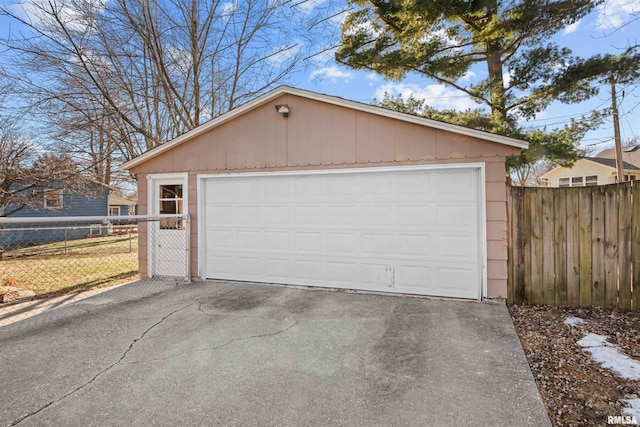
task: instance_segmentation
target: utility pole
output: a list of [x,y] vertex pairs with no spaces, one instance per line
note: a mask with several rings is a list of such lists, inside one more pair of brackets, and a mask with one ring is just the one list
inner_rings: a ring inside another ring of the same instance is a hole
[[618,182],[624,182],[625,180],[623,168],[622,151],[621,144],[620,129],[616,93],[616,89],[614,76],[612,75],[610,78],[611,87],[612,105],[613,120],[614,134],[614,138],[616,158],[616,167],[618,179]]

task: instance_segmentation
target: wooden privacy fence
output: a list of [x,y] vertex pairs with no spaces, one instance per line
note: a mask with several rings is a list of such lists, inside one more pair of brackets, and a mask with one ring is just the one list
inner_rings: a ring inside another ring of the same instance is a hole
[[573,188],[533,188],[511,187],[508,211],[510,222],[509,237],[508,302],[513,303],[522,303],[580,307],[616,307],[623,310],[640,309],[640,181],[600,186]]

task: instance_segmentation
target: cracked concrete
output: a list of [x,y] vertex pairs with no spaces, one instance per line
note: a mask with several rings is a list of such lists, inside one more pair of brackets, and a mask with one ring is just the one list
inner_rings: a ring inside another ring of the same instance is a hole
[[91,298],[48,311],[21,322],[0,328],[0,364],[3,370],[3,391],[0,395],[0,425],[264,425],[550,425],[505,307],[499,305],[435,300],[406,297],[341,293],[263,285],[222,282],[181,284],[158,282],[124,286]]

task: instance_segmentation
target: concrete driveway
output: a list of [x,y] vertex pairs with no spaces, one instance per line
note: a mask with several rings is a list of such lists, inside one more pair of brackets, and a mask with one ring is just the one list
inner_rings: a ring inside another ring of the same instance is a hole
[[505,306],[497,304],[447,301],[222,282],[203,282],[176,286],[167,282],[149,281],[127,285],[0,328],[0,425],[138,425],[313,426],[317,425],[410,426],[550,426],[547,416]]

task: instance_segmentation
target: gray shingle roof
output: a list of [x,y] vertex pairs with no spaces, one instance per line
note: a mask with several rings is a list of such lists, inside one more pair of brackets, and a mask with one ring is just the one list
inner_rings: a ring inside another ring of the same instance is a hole
[[[610,158],[590,157],[585,157],[585,159],[614,168],[616,168],[616,160]],[[624,161],[623,162],[623,169],[625,170],[640,171],[640,168],[633,165]]]

